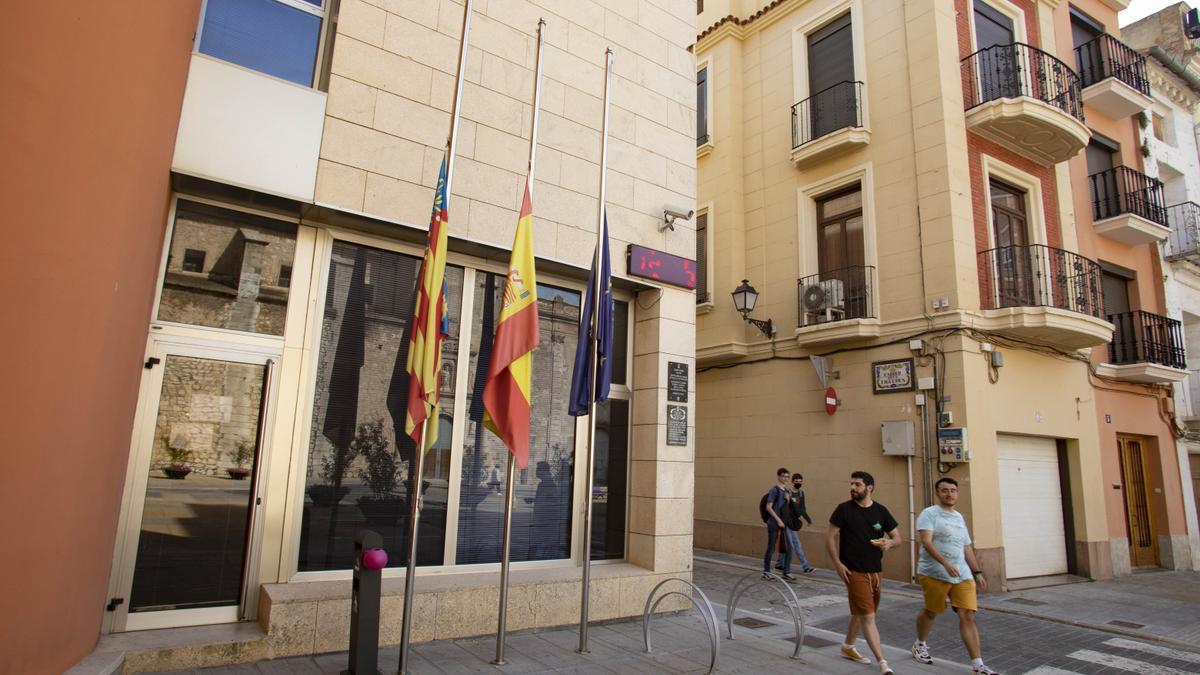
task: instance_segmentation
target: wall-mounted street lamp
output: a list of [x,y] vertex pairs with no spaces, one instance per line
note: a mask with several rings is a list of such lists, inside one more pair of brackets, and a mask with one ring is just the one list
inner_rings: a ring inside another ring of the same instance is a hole
[[757,291],[749,284],[748,280],[743,279],[741,285],[732,292],[734,306],[741,314],[744,320],[758,328],[767,338],[773,338],[775,333],[772,319],[763,320],[753,319],[748,316],[755,308],[758,297]]

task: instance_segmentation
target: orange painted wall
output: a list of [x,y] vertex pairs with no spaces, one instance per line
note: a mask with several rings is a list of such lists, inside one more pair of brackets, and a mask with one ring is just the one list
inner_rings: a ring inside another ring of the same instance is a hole
[[4,429],[0,529],[4,537],[0,574],[6,609],[0,617],[0,673],[60,673],[93,650],[101,624],[155,278],[168,207],[170,163],[200,0],[127,0],[117,3],[46,0],[9,4],[0,34],[7,56],[0,61],[0,191],[6,240],[0,250],[0,303],[5,317],[0,339],[5,384],[0,389],[0,428]]
[[[1161,403],[1151,387],[1097,381],[1095,392],[1100,444],[1099,450],[1104,477],[1109,537],[1125,538],[1127,534],[1123,491],[1111,487],[1123,483],[1120,465],[1117,433],[1147,437],[1147,487],[1156,534],[1184,534],[1186,530],[1175,440],[1161,410]],[[1154,245],[1129,246],[1097,234],[1093,227],[1092,201],[1085,154],[1081,153],[1068,162],[1080,253],[1091,259],[1117,265],[1134,271],[1136,275],[1130,294],[1131,308],[1163,315],[1165,311],[1160,262]],[[1114,161],[1139,171],[1144,170],[1136,117],[1112,119],[1089,107],[1086,111],[1088,128],[1120,143],[1121,151]],[[1119,37],[1116,13],[1097,0],[1079,0],[1074,6],[1105,25],[1107,31]],[[1055,11],[1055,34],[1058,45],[1072,45],[1069,8],[1065,3]],[[1101,364],[1109,360],[1107,344],[1092,349],[1092,362]],[[1058,56],[1074,67],[1074,53],[1063,48]]]

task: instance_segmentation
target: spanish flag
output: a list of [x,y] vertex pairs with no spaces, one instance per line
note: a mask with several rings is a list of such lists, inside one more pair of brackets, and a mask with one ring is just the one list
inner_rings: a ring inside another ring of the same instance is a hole
[[424,448],[432,447],[438,436],[438,412],[440,400],[441,345],[447,331],[448,319],[445,297],[445,273],[447,250],[448,209],[446,189],[447,157],[443,157],[435,193],[427,244],[421,268],[413,315],[409,331],[410,339],[406,368],[409,378],[408,410],[405,425],[406,432],[418,446],[422,447],[422,422],[431,420]]
[[495,433],[511,451],[519,468],[525,469],[528,461],[530,432],[532,352],[539,344],[537,293],[532,233],[533,223],[529,186],[527,182],[517,225],[508,274],[503,293],[503,299],[483,396],[485,412],[483,423],[485,427]]

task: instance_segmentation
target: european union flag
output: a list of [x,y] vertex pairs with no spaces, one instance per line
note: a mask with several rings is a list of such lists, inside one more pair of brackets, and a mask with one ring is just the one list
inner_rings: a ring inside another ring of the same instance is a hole
[[[591,363],[591,342],[594,328],[597,342],[597,370],[594,389],[596,402],[605,401],[609,396],[612,371],[610,359],[613,337],[613,299],[611,287],[611,272],[607,216],[605,212],[602,222],[597,252],[594,256],[580,320],[579,338],[573,368],[569,414],[575,416],[587,415],[589,405],[588,383],[592,380]],[[597,282],[600,289],[600,299],[597,307],[593,307]],[[597,268],[597,258],[599,258],[599,272]]]

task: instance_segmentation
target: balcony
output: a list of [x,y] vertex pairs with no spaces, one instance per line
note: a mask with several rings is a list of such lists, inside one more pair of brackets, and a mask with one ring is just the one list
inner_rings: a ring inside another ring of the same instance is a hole
[[1182,381],[1187,375],[1182,323],[1177,320],[1143,311],[1133,311],[1119,314],[1109,315],[1108,319],[1116,328],[1109,348],[1108,362],[1097,367],[1097,374],[1132,382],[1145,383],[1169,383]]
[[879,336],[879,322],[875,312],[875,268],[871,266],[854,266],[811,275],[797,280],[799,325],[796,331],[797,341],[801,346],[871,339]]
[[862,82],[845,81],[827,88],[792,106],[792,160],[797,167],[803,167],[865,146],[869,141],[870,132],[863,126],[862,111]]
[[1101,235],[1131,246],[1162,241],[1170,235],[1163,183],[1123,165],[1089,176],[1093,208],[1093,219],[1095,231]]
[[1200,264],[1200,206],[1193,202],[1185,202],[1167,207],[1167,216],[1171,231],[1166,243],[1166,256],[1167,261],[1188,260]]
[[1080,76],[1084,103],[1102,114],[1115,119],[1126,118],[1150,107],[1152,101],[1145,57],[1110,35],[1104,34],[1074,49]]
[[1113,326],[1102,318],[1101,272],[1097,263],[1075,253],[1042,245],[1001,247],[978,253],[978,268],[981,296],[982,320],[977,327],[1024,339],[1031,339],[1070,349],[1077,349],[1103,344],[1111,339]]
[[1076,156],[1087,144],[1092,135],[1084,123],[1082,95],[1078,76],[1064,63],[1052,56],[1022,42],[985,48],[963,59],[961,66],[968,129],[1046,167]]

